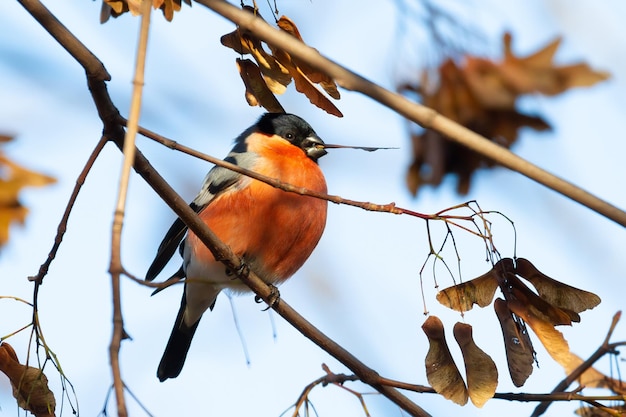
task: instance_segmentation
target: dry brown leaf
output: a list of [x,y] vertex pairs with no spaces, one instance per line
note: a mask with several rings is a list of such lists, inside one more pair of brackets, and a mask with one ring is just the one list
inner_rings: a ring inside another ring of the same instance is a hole
[[236,61],[240,75],[246,88],[246,100],[250,106],[259,106],[263,107],[270,112],[284,113],[285,111],[276,98],[272,93],[266,84],[257,65],[248,59],[243,60],[238,58]]
[[[480,57],[466,56],[456,62],[452,59],[445,59],[438,69],[438,78],[429,77],[427,71],[421,72],[419,85],[407,84],[399,87],[400,92],[418,93],[422,103],[449,118],[502,146],[509,148],[516,142],[520,129],[527,127],[539,131],[550,130],[549,124],[539,115],[525,114],[517,110],[517,100],[522,94],[538,93],[554,95],[579,86],[590,86],[609,77],[607,73],[592,70],[584,63],[556,67],[552,61],[560,41],[553,41],[544,48],[526,57],[517,57],[511,52],[511,35],[505,35],[504,58],[500,63]],[[469,190],[473,173],[478,169],[495,166],[493,161],[485,158],[468,149],[450,142],[445,137],[428,130],[412,135],[413,151],[413,160],[407,172],[407,184],[410,191],[415,195],[420,187],[427,184],[438,186],[446,174],[455,174],[458,178],[457,193],[466,194]]]
[[494,297],[496,289],[498,288],[498,280],[495,269],[491,269],[489,272],[479,277],[445,289],[440,291],[436,297],[441,304],[456,311],[463,312],[471,310],[474,304],[484,307],[490,304]]
[[273,55],[278,62],[285,67],[293,79],[297,91],[307,96],[310,102],[328,113],[339,117],[343,117],[342,113],[339,110],[322,92],[318,90],[315,86],[292,61],[290,55],[286,52],[277,48],[270,47]]
[[[247,54],[251,54],[259,66],[264,77],[266,84],[273,93],[278,94],[283,94],[291,80],[291,76],[288,70],[270,54],[266,52],[260,39],[256,38],[251,32],[237,28],[236,30],[221,37],[221,43],[225,46],[230,48],[243,55]],[[244,6],[244,10],[254,14],[258,17],[262,18],[254,8],[248,6]]]
[[23,223],[28,211],[19,201],[19,194],[24,187],[39,187],[51,184],[56,181],[54,178],[29,170],[15,163],[6,157],[0,151],[0,246],[6,243],[9,238],[10,225],[15,222],[19,223]]
[[554,95],[559,94],[571,88],[591,86],[610,77],[607,72],[597,71],[592,70],[586,63],[580,63],[559,67],[554,65],[553,58],[560,44],[559,38],[551,42],[544,48],[526,57],[516,57],[511,50],[512,37],[508,33],[504,35],[505,55],[503,62],[498,66],[500,74],[509,88],[518,94],[525,94],[537,92],[547,95]]
[[13,394],[21,408],[30,412],[37,417],[54,417],[56,403],[54,395],[48,386],[48,382],[47,378],[40,369],[24,365],[20,363],[14,350],[7,342],[0,344],[0,371],[4,373],[9,379],[13,389]]
[[516,259],[516,273],[533,284],[542,299],[559,308],[573,311],[577,313],[593,308],[598,305],[601,301],[597,295],[590,292],[573,287],[553,279],[539,271],[531,262],[523,258]]
[[[111,17],[117,18],[119,16],[130,11],[134,16],[141,15],[141,6],[142,0],[103,0],[100,16],[100,23],[105,23]],[[182,1],[191,7],[191,0],[153,0],[151,5],[155,9],[161,9],[166,20],[172,21],[174,13],[181,10]]]
[[[325,92],[335,99],[340,99],[340,94],[334,81],[330,76],[320,71],[314,69],[309,65],[296,58],[289,56],[294,65],[299,68],[306,77],[313,83],[319,84],[323,88]],[[277,26],[282,30],[288,33],[304,43],[305,43],[295,23],[289,18],[283,15],[277,22]]]
[[429,383],[436,392],[459,405],[466,405],[468,398],[467,389],[458,369],[450,353],[445,337],[443,325],[440,319],[435,316],[429,316],[421,327],[429,340],[429,349],[425,360],[427,379]]
[[10,235],[10,226],[15,223],[24,224],[26,217],[28,213],[28,209],[20,205],[14,207],[0,206],[0,246],[8,242]]
[[468,394],[473,404],[477,407],[482,407],[489,399],[493,398],[498,382],[498,374],[496,366],[491,357],[478,347],[473,340],[472,333],[472,327],[468,324],[457,322],[453,329],[454,336],[462,352],[465,364]]
[[517,387],[521,387],[532,373],[533,369],[533,363],[535,359],[535,353],[528,333],[523,323],[516,320],[507,306],[507,302],[503,299],[497,298],[494,302],[494,308],[502,330],[509,372],[513,383]]
[[[238,29],[221,37],[222,44],[241,54],[251,54],[259,67],[266,84],[270,91],[276,94],[284,93],[288,84],[293,80],[297,91],[305,95],[311,103],[332,115],[344,117],[339,110],[313,83],[318,83],[331,97],[339,99],[340,95],[334,82],[331,78],[319,71],[314,70],[302,62],[295,60],[286,52],[270,45],[271,54],[264,50],[263,42],[254,36],[251,32]],[[302,38],[294,22],[283,15],[277,23],[281,29],[302,41]],[[262,18],[255,8],[243,5],[243,9]]]
[[343,117],[343,115],[339,109],[311,83],[298,67],[286,66],[292,76],[297,91],[305,95],[311,103],[330,114],[339,117]]

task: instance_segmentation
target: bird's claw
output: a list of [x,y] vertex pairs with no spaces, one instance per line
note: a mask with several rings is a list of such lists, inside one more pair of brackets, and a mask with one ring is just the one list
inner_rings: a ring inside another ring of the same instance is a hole
[[[268,284],[270,288],[270,295],[266,298],[268,298],[267,304],[268,304],[267,308],[263,309],[263,311],[267,311],[268,310],[278,303],[279,299],[280,299],[280,295],[279,291],[277,287],[271,284]],[[263,298],[256,294],[255,298],[255,302],[258,303],[264,302]]]
[[244,259],[241,259],[240,262],[239,266],[234,272],[232,269],[228,268],[226,270],[226,275],[229,276],[233,276],[232,280],[233,279],[236,279],[242,276],[244,277],[248,277],[250,272],[250,268],[248,264],[246,263]]

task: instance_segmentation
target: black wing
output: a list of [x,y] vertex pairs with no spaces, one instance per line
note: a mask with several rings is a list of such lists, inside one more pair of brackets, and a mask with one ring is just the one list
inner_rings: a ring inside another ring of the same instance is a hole
[[[216,166],[209,171],[199,194],[190,205],[194,212],[198,213],[208,205],[216,196],[234,185],[241,179],[242,175],[222,167]],[[180,218],[177,218],[169,229],[159,247],[156,255],[145,276],[145,280],[152,281],[158,276],[177,250],[184,238],[188,228]],[[184,278],[184,272],[182,268],[172,278]],[[232,152],[226,160],[232,159],[228,162],[238,162],[235,158],[236,153]]]
[[[187,227],[181,219],[177,218],[169,229],[159,247],[156,255],[146,274],[145,278],[147,281],[151,281],[158,276],[165,266],[170,260],[176,251],[183,239],[187,231]],[[197,213],[201,210],[202,206],[199,206],[192,202],[189,206]]]

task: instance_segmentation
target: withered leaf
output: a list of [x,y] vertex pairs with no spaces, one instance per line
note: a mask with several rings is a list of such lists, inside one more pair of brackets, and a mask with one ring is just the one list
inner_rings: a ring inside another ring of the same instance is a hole
[[[319,84],[323,88],[325,92],[335,99],[340,99],[340,94],[334,81],[331,77],[324,73],[313,68],[309,65],[294,57],[289,56],[294,65],[299,68],[306,77],[313,83]],[[277,22],[277,26],[282,30],[288,33],[304,43],[304,41],[295,23],[289,18],[283,15]]]
[[[104,23],[111,17],[117,18],[119,16],[129,11],[135,16],[141,14],[141,0],[103,0],[100,16],[100,23]],[[166,20],[172,21],[174,13],[181,10],[182,1],[191,7],[191,0],[151,0],[153,9],[161,9]]]
[[311,103],[330,114],[339,117],[343,117],[343,115],[339,109],[325,96],[311,83],[298,67],[285,65],[289,71],[293,79],[297,91],[305,95]]
[[516,261],[516,273],[530,282],[537,290],[541,298],[545,300],[549,303],[560,308],[570,310],[579,313],[588,309],[591,309],[598,305],[601,301],[597,295],[590,292],[573,287],[553,279],[539,271],[531,262],[523,258],[518,258]]
[[505,56],[503,61],[498,67],[499,72],[507,86],[518,94],[525,94],[537,92],[547,95],[556,95],[574,87],[582,87],[591,86],[601,81],[608,79],[610,75],[605,72],[592,70],[585,62],[561,67],[554,65],[553,58],[560,44],[560,39],[558,38],[551,42],[544,48],[526,57],[516,57],[511,50],[512,37],[508,32],[504,36],[504,44]]
[[[511,50],[511,36],[507,34],[504,39],[504,57],[500,62],[473,56],[467,56],[454,60],[450,58],[443,61],[437,70],[437,77],[429,77],[430,68],[422,71],[415,84],[406,84],[399,87],[399,91],[418,95],[421,102],[434,110],[500,145],[509,148],[517,141],[520,129],[526,127],[541,131],[549,129],[549,124],[539,115],[526,114],[518,110],[517,101],[524,94],[542,93],[548,95],[555,95],[574,87],[590,86],[609,77],[608,73],[591,69],[585,62],[564,66],[555,66],[553,59],[559,45],[559,40],[551,42],[544,48],[526,57],[517,57]],[[439,186],[445,174],[454,174],[458,178],[457,193],[466,194],[469,190],[473,173],[477,170],[494,166],[494,162],[470,150],[448,142],[446,137],[428,130],[412,134],[414,157],[407,174],[407,185],[414,196],[422,185]]]
[[453,329],[454,336],[461,349],[465,364],[468,394],[473,404],[477,407],[482,407],[495,393],[498,381],[498,374],[496,366],[491,357],[478,347],[473,340],[472,333],[472,327],[468,324],[457,322]]
[[243,60],[238,58],[236,60],[239,72],[246,88],[246,100],[250,106],[260,106],[271,112],[285,113],[283,108],[266,84],[257,65],[248,59]]
[[495,292],[498,287],[497,271],[493,269],[484,275],[454,286],[439,291],[436,297],[441,304],[459,312],[470,311],[475,303],[482,308],[490,304],[494,297]]
[[498,298],[494,302],[494,308],[502,330],[509,372],[513,383],[517,387],[521,387],[532,373],[533,369],[533,363],[535,359],[535,355],[531,340],[523,322],[516,320],[509,309],[505,300]]
[[429,316],[421,327],[429,340],[429,349],[425,361],[427,380],[434,390],[446,398],[460,405],[466,405],[468,398],[467,389],[458,369],[453,360],[446,342],[443,324],[439,318],[435,316]]
[[4,373],[9,379],[13,389],[13,394],[21,408],[30,412],[37,417],[53,417],[55,411],[56,403],[54,395],[48,386],[48,381],[42,370],[30,366],[22,365],[19,361],[17,355],[12,347],[5,342],[0,345],[0,371]]
[[220,41],[223,45],[228,47],[243,55],[248,54],[252,55],[259,67],[265,79],[265,83],[273,93],[282,94],[285,92],[287,86],[291,81],[291,76],[285,67],[281,64],[271,55],[265,51],[260,40],[252,35],[250,32],[244,31],[238,28],[232,32],[222,36]]
[[23,207],[19,200],[19,194],[24,187],[39,187],[48,185],[53,183],[57,180],[49,176],[38,173],[22,167],[5,156],[0,151],[0,172],[4,174],[0,176],[0,247],[8,241],[10,226],[13,223],[23,223],[28,212],[27,208]]
[[[291,82],[291,76],[288,70],[263,48],[262,42],[249,31],[238,28],[232,32],[222,36],[220,40],[223,45],[230,48],[243,55],[247,54],[251,54],[257,63],[265,79],[265,83],[274,94],[283,94],[286,90],[287,85]],[[245,6],[242,9],[262,19],[262,16],[253,7]]]

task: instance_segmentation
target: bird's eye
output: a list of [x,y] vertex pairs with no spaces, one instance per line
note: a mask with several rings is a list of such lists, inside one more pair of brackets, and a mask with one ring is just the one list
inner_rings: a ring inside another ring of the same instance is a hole
[[294,134],[290,132],[285,135],[286,139],[292,139],[294,138]]

